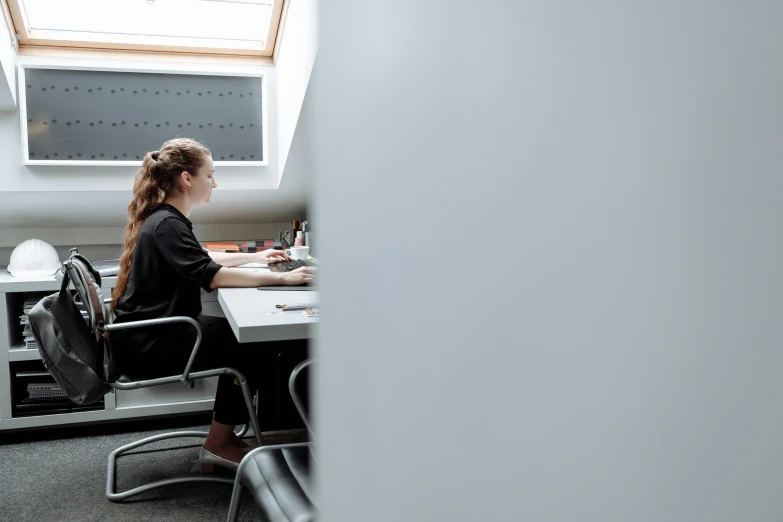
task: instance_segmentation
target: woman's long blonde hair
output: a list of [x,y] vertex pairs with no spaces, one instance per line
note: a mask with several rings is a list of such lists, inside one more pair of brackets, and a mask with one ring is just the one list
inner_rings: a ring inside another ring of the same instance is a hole
[[126,290],[139,233],[144,222],[162,203],[166,195],[177,191],[177,181],[182,172],[186,171],[195,176],[211,152],[206,146],[194,140],[186,138],[179,138],[166,141],[159,150],[146,154],[141,167],[135,176],[132,199],[128,207],[129,220],[125,230],[124,244],[116,286],[113,291],[112,310]]

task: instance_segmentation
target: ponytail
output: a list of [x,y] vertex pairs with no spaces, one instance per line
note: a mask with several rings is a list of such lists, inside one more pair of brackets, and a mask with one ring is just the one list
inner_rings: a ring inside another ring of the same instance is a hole
[[187,138],[179,138],[165,142],[159,151],[150,152],[145,156],[140,169],[135,176],[132,199],[128,207],[128,223],[125,229],[124,245],[120,260],[120,264],[116,287],[113,290],[111,307],[113,310],[118,301],[126,292],[137,241],[141,228],[148,217],[159,208],[167,194],[172,193],[177,188],[177,181],[183,171],[196,173],[203,164],[207,156],[211,155],[211,151],[201,143]]
[[132,199],[128,207],[128,214],[129,220],[125,228],[123,253],[120,258],[120,264],[117,282],[113,291],[111,309],[115,307],[119,298],[123,296],[126,290],[135,251],[136,244],[141,227],[146,220],[161,204],[165,195],[161,189],[154,175],[156,164],[151,153],[145,156],[141,168],[135,176]]

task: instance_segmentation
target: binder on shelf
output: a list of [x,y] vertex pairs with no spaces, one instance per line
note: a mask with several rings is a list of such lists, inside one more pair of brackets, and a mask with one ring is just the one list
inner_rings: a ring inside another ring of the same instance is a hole
[[70,401],[64,391],[44,368],[41,362],[32,365],[25,362],[24,368],[31,368],[39,365],[41,370],[27,369],[12,371],[12,417],[22,417],[36,415],[48,415],[84,411],[101,410],[105,408],[105,402],[103,398],[90,405],[76,405]]

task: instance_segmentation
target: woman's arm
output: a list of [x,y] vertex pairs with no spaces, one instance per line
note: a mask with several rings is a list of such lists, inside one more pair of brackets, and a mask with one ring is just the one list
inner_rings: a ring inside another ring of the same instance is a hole
[[298,285],[307,283],[313,280],[315,273],[315,267],[303,267],[290,272],[284,272],[258,271],[225,267],[221,267],[215,275],[209,285],[211,289],[218,288],[271,286],[278,285]]
[[213,252],[208,252],[209,256],[217,263],[225,267],[234,267],[248,263],[255,262],[268,264],[291,259],[283,251],[270,249],[252,253],[235,253]]
[[225,267],[233,267],[252,262],[258,262],[257,259],[256,253],[237,253],[215,252],[208,252],[209,256],[217,263]]

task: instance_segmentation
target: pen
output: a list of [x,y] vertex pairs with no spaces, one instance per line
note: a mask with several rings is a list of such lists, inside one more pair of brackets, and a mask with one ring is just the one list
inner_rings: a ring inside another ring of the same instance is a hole
[[288,311],[305,310],[306,308],[310,308],[318,305],[304,304],[280,304],[275,307],[281,309],[284,311]]

